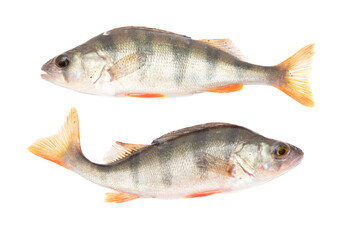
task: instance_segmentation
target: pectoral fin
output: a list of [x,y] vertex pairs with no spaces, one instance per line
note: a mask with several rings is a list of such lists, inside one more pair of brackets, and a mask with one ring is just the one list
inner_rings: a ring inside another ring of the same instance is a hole
[[211,172],[222,175],[228,177],[233,177],[236,175],[237,169],[237,163],[230,160],[229,161],[221,158],[219,158],[207,153],[198,153],[196,156],[196,164],[199,169],[203,172]]
[[138,70],[145,64],[146,60],[146,56],[144,53],[136,52],[131,54],[130,54],[120,59],[112,65],[107,70],[111,77],[111,81],[115,81],[134,72]]

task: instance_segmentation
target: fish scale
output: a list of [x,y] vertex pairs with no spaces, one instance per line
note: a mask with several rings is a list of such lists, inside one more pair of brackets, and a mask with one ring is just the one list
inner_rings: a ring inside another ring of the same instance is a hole
[[112,158],[105,160],[106,164],[97,164],[87,159],[81,150],[80,143],[77,110],[72,109],[63,128],[55,135],[37,141],[28,148],[34,154],[54,162],[66,168],[99,185],[115,190],[115,192],[107,195],[106,201],[115,202],[122,202],[140,198],[157,198],[166,199],[207,196],[216,193],[239,190],[268,181],[288,171],[300,163],[304,153],[298,148],[289,144],[264,137],[243,127],[224,123],[208,123],[178,130],[164,135],[156,139],[150,145],[139,145],[116,142],[107,155]]
[[268,85],[276,87],[305,106],[314,106],[308,80],[311,60],[314,53],[314,44],[306,46],[291,57],[276,66],[261,66],[245,62],[229,39],[216,39],[194,40],[189,37],[161,30],[142,27],[125,27],[111,30],[95,37],[85,43],[54,58],[46,63],[41,69],[47,73],[41,77],[56,84],[82,92],[100,95],[117,96],[148,97],[171,97],[202,92],[213,92],[220,93],[238,91],[244,85]]

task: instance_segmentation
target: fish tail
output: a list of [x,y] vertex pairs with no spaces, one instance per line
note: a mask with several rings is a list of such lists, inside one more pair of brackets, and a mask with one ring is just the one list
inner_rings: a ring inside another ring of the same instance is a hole
[[314,54],[314,44],[310,44],[305,47],[301,49],[296,53],[292,56],[283,62],[276,66],[285,71],[284,80],[279,85],[275,85],[275,87],[282,91],[300,103],[305,106],[312,107],[314,106],[313,98],[312,93],[310,89],[309,79],[309,75],[311,68],[312,57]]
[[61,129],[58,133],[52,136],[45,138],[40,139],[35,142],[27,149],[32,153],[40,157],[44,158],[68,169],[70,168],[66,162],[66,156],[70,154],[77,153],[82,154],[80,145],[79,130],[79,124],[77,110],[74,108],[72,108],[69,114],[65,123]]

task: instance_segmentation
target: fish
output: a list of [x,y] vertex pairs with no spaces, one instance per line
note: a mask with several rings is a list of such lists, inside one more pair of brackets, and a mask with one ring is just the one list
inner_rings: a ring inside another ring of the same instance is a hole
[[246,128],[226,123],[210,123],[189,127],[168,133],[156,139],[150,144],[132,144],[117,141],[104,156],[104,163],[96,163],[87,159],[81,150],[79,130],[79,121],[76,108],[72,108],[65,123],[59,132],[52,136],[35,141],[28,149],[31,153],[55,163],[78,174],[91,182],[113,190],[113,192],[106,194],[105,202],[121,203],[140,198],[175,199],[203,197],[219,193],[224,193],[243,189],[264,183],[285,173],[299,164],[304,155],[301,149],[290,144],[264,137]]
[[268,85],[273,86],[282,91],[303,105],[310,107],[314,106],[313,98],[309,82],[309,74],[314,53],[314,44],[310,44],[302,49],[286,60],[276,66],[262,66],[248,63],[230,39],[209,39],[195,40],[187,36],[153,28],[139,27],[123,27],[107,31],[68,51],[56,56],[45,63],[42,67],[42,78],[57,85],[85,93],[98,95],[122,97],[159,98],[181,96],[204,92],[221,93],[227,93],[241,90],[244,85]]

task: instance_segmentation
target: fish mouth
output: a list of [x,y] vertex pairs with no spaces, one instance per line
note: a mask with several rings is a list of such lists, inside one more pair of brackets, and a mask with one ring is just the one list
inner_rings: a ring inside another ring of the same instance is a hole
[[295,167],[300,164],[304,156],[305,155],[300,155],[296,157],[297,158],[292,159],[291,163],[291,167]]
[[51,80],[51,76],[47,73],[43,73],[40,75],[42,79],[49,81]]

